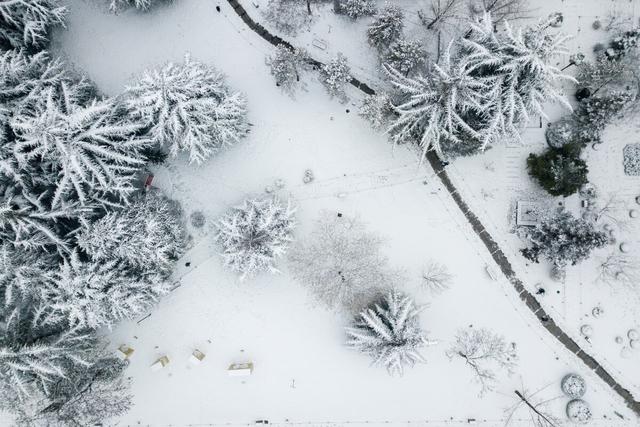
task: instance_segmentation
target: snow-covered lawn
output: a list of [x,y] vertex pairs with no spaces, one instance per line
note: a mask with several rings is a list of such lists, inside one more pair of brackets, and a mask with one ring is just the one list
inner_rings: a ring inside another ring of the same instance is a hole
[[[489,426],[503,425],[505,410],[517,402],[514,390],[524,388],[552,401],[549,408],[561,418],[568,400],[560,391],[560,378],[572,371],[585,376],[588,390],[584,398],[592,405],[595,426],[630,425],[634,417],[610,389],[544,331],[503,278],[493,282],[484,270],[491,259],[429,168],[418,165],[415,153],[406,147],[393,148],[357,116],[357,106],[330,100],[311,73],[307,90],[291,100],[275,86],[263,58],[273,49],[245,27],[225,1],[183,0],[145,15],[129,12],[111,16],[90,1],[71,0],[67,29],[56,35],[56,50],[77,68],[87,72],[108,95],[117,95],[140,71],[190,53],[195,59],[213,64],[228,75],[230,85],[247,95],[253,128],[249,138],[200,167],[190,166],[182,158],[157,169],[154,184],[182,203],[187,215],[202,210],[208,222],[203,230],[192,229],[193,245],[174,274],[179,286],[143,322],[124,322],[108,333],[113,348],[126,343],[135,349],[128,371],[133,380],[134,405],[123,424],[174,425],[217,423],[247,423],[259,419],[281,422],[409,421],[451,426],[475,417]],[[358,216],[386,239],[385,250],[393,265],[406,270],[408,279],[402,288],[429,306],[422,314],[423,326],[439,344],[423,350],[428,363],[408,370],[403,378],[390,378],[384,369],[370,367],[368,358],[346,348],[344,329],[350,317],[315,307],[305,289],[289,277],[285,262],[280,262],[283,274],[240,281],[222,268],[209,226],[219,215],[248,196],[259,195],[278,178],[286,182],[279,195],[292,198],[298,207],[297,239],[304,239],[322,209]],[[579,339],[579,328],[595,303],[601,301],[606,313],[600,321],[588,321],[595,329],[594,356],[604,356],[615,377],[639,394],[638,351],[628,360],[620,359],[612,336],[638,325],[638,314],[622,308],[631,301],[592,285],[590,270],[573,270],[564,285],[550,285],[543,303],[554,308],[553,315]],[[499,147],[484,155],[456,163],[454,170],[465,174],[463,187],[476,197],[470,201],[514,251],[519,245],[508,232],[508,205],[528,181],[521,162],[528,149]],[[487,327],[515,342],[521,360],[514,376],[501,376],[496,390],[479,399],[472,372],[460,359],[449,360],[445,354],[458,328]],[[455,276],[451,289],[436,297],[419,288],[421,268],[430,257],[448,266]],[[230,363],[253,361],[254,375],[243,378],[228,377],[226,370]],[[520,266],[529,286],[547,277],[545,268]],[[187,359],[195,348],[207,354],[202,364],[194,367]],[[161,355],[169,356],[170,364],[157,373],[149,367]],[[516,425],[531,425],[524,407],[515,414]],[[316,179],[311,185],[301,182],[305,169],[312,169]],[[495,199],[479,199],[480,188],[493,191]],[[363,39],[344,49],[363,50]],[[544,143],[542,133],[532,130],[538,144]],[[496,173],[484,167],[493,161]],[[355,104],[359,94],[350,92]]]

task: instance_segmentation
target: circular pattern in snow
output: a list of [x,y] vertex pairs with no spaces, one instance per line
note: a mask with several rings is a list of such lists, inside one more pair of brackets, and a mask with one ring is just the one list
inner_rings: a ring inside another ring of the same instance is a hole
[[599,318],[604,312],[604,310],[599,306],[597,306],[592,309],[592,314],[595,318]]
[[638,331],[635,329],[630,329],[627,334],[628,338],[631,340],[636,340],[640,339],[640,335]]
[[588,325],[584,324],[586,325],[582,325],[580,331],[584,337],[591,337],[593,334],[593,330],[592,326]]
[[624,242],[622,243],[621,243],[619,247],[620,251],[624,253],[628,253],[630,249],[630,245],[628,243]]
[[630,342],[630,346],[632,349],[636,349],[640,348],[640,340],[631,340]]
[[622,337],[620,336],[616,336],[615,339],[615,343],[620,344],[622,344],[624,341]]
[[571,421],[576,423],[585,424],[589,422],[592,418],[592,414],[588,403],[583,400],[579,399],[574,399],[567,404],[566,411],[568,417]]
[[573,399],[581,398],[585,394],[586,390],[586,383],[584,379],[580,375],[573,373],[565,375],[561,382],[561,388],[564,393],[569,397]]

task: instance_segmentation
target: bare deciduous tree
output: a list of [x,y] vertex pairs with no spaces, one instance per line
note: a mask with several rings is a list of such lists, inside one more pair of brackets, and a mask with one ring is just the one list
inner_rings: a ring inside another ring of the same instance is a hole
[[510,375],[517,364],[518,359],[514,343],[508,344],[503,337],[483,328],[477,329],[460,329],[456,334],[455,341],[446,354],[450,359],[457,356],[463,359],[468,366],[474,371],[476,381],[481,385],[480,396],[493,389],[497,380],[497,370],[505,370]]
[[628,255],[617,253],[612,253],[599,263],[599,274],[596,280],[609,284],[615,284],[617,283],[629,286],[634,286],[640,279],[640,267],[638,267],[638,260]]
[[473,12],[478,13],[484,13],[486,12],[491,14],[494,24],[498,24],[504,21],[512,22],[516,20],[526,19],[532,17],[534,10],[529,8],[530,0],[476,0],[472,5]]
[[437,59],[440,59],[442,40],[442,31],[449,27],[455,27],[455,23],[460,17],[460,10],[463,0],[432,0],[428,10],[418,10],[418,17],[427,30],[436,32],[437,38]]
[[516,403],[507,409],[507,418],[504,426],[511,425],[514,415],[523,409],[527,412],[532,427],[558,427],[563,424],[557,417],[551,414],[547,406],[551,402],[564,397],[561,394],[551,398],[542,398],[537,395],[550,386],[548,385],[530,394],[522,385],[521,390],[513,390],[517,398]]
[[433,260],[429,260],[425,265],[422,272],[422,285],[433,293],[440,293],[449,288],[452,280],[453,276],[445,265]]
[[380,251],[382,241],[380,237],[368,231],[360,220],[344,216],[339,217],[334,214],[324,211],[318,221],[310,237],[304,240],[308,243],[299,243],[291,252],[289,257],[293,276],[309,287],[314,297],[319,301],[330,308],[344,307],[348,309],[360,309],[368,303],[373,295],[393,286],[401,277],[400,273],[389,268],[387,260]]

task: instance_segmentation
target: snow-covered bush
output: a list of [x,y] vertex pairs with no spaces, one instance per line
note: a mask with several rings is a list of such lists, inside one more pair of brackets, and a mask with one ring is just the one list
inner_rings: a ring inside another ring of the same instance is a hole
[[592,223],[574,217],[568,212],[562,210],[553,215],[548,215],[534,228],[529,231],[527,237],[530,242],[531,246],[521,251],[525,258],[537,263],[542,256],[555,265],[563,267],[568,264],[573,265],[587,258],[593,250],[604,247],[609,241],[606,233],[596,230]]
[[219,219],[216,224],[217,232],[215,239],[222,247],[222,256],[226,267],[241,274],[241,278],[251,277],[263,271],[278,272],[274,264],[276,259],[284,255],[293,239],[292,235],[295,224],[295,210],[289,201],[285,204],[275,198],[268,199],[246,199],[243,204],[234,208],[228,213]]
[[331,97],[335,97],[343,101],[346,100],[345,86],[351,81],[350,69],[346,57],[339,52],[338,55],[322,66],[320,70],[320,80],[323,84]]
[[48,41],[50,29],[56,25],[64,25],[64,20],[67,10],[62,1],[58,0],[0,0],[0,48],[20,48],[24,47],[35,50],[44,46]]
[[579,157],[579,148],[573,145],[565,145],[559,148],[549,148],[543,153],[539,155],[532,153],[527,159],[527,167],[530,176],[536,179],[539,184],[550,194],[556,196],[568,196],[575,193],[584,185],[588,182],[588,168],[586,162]]
[[290,271],[295,278],[309,287],[315,299],[329,308],[343,307],[349,309],[357,309],[367,303],[372,295],[395,285],[399,275],[388,267],[388,261],[381,253],[380,247],[382,242],[378,236],[368,231],[360,220],[345,216],[338,217],[327,212],[323,212],[310,236],[294,248],[289,256],[291,264]]
[[404,26],[404,16],[402,10],[398,7],[392,4],[385,4],[385,6],[381,9],[367,29],[367,39],[371,45],[380,49],[387,47],[401,36]]
[[282,44],[276,47],[274,54],[267,58],[267,62],[270,67],[270,71],[276,82],[276,85],[280,87],[289,94],[293,94],[301,84],[300,79],[302,73],[307,67],[307,55],[306,51],[294,48],[293,50]]
[[182,64],[169,63],[158,69],[146,71],[136,85],[128,87],[125,93],[125,104],[129,110],[134,122],[148,126],[147,136],[155,143],[168,148],[173,158],[183,151],[189,152],[189,162],[200,164],[221,149],[236,143],[248,133],[246,101],[242,94],[231,91],[227,85],[224,76],[213,67],[193,60],[187,55]]
[[640,40],[640,27],[635,29],[626,31],[613,39],[610,43],[609,48],[605,52],[607,57],[612,60],[617,60],[625,56],[629,51],[638,47]]
[[105,262],[117,259],[133,269],[137,274],[146,273],[166,275],[170,273],[174,263],[184,252],[186,241],[184,226],[179,205],[170,201],[155,191],[151,191],[139,197],[124,208],[110,212],[98,220],[86,225],[77,237],[78,246],[96,262]]
[[564,393],[569,397],[575,399],[583,397],[586,391],[586,383],[583,377],[577,374],[567,374],[562,380],[561,383],[561,388]]
[[602,133],[607,125],[613,120],[620,116],[624,109],[633,100],[633,95],[627,92],[612,91],[610,94],[597,97],[589,97],[581,102],[576,113],[581,141],[585,144],[591,142],[600,142]]
[[147,311],[158,301],[159,297],[168,291],[168,284],[156,275],[150,274],[143,276],[133,273],[120,260],[82,261],[75,251],[63,263],[58,270],[49,274],[41,291],[42,297],[52,309],[66,319],[69,324],[82,328],[95,329],[102,326],[110,326],[123,319],[130,319]]
[[579,399],[575,399],[570,401],[567,405],[566,410],[566,414],[570,421],[581,424],[586,424],[591,421],[592,417],[592,413],[588,404],[583,400]]
[[387,369],[390,375],[402,375],[406,366],[427,362],[420,353],[420,349],[430,343],[426,336],[426,332],[421,328],[419,317],[422,308],[416,306],[412,298],[397,291],[390,291],[389,293],[357,315],[352,326],[345,329],[348,337],[347,346],[370,356],[373,360],[374,365],[383,366]]
[[455,341],[447,351],[448,358],[461,357],[473,371],[475,375],[475,379],[481,386],[480,396],[493,389],[497,380],[497,370],[504,370],[509,375],[517,365],[518,359],[514,346],[507,343],[502,336],[498,335],[487,329],[479,329],[469,328],[459,330],[455,337]]
[[548,126],[545,132],[546,141],[551,148],[560,148],[568,144],[573,144],[580,143],[578,126],[575,119],[571,116],[566,116],[552,123]]
[[578,66],[576,78],[582,88],[586,88],[594,95],[601,91],[607,93],[612,90],[622,91],[634,80],[634,68],[637,68],[637,62],[635,57],[623,58],[619,60],[610,60],[604,55],[597,55],[595,61],[584,61]]
[[627,144],[623,149],[623,157],[624,171],[626,175],[635,176],[640,176],[640,144]]
[[135,8],[142,11],[148,11],[154,6],[161,3],[169,3],[174,0],[110,0],[109,9],[113,12],[118,12],[125,9],[130,8]]
[[387,127],[390,119],[394,111],[391,101],[388,95],[384,93],[378,93],[374,95],[368,95],[364,97],[359,110],[359,115],[369,122],[374,130],[380,130]]
[[390,45],[388,51],[384,54],[383,63],[405,75],[412,73],[419,69],[419,67],[425,64],[427,59],[427,53],[423,48],[421,42],[417,41],[411,41],[400,39]]
[[335,11],[338,13],[345,14],[351,18],[356,19],[363,16],[371,15],[375,14],[376,10],[376,5],[375,0],[336,0],[335,5]]

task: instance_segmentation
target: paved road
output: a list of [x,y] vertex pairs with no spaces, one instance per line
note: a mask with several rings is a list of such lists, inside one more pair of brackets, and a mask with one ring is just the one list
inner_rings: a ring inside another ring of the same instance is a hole
[[[448,175],[445,166],[434,151],[429,151],[426,156],[429,163],[442,183],[489,252],[503,273],[507,277],[520,298],[537,318],[543,327],[566,348],[573,353],[618,394],[635,414],[640,418],[640,402],[636,401],[631,393],[614,379],[594,358],[587,353],[568,335],[559,327],[542,307],[534,296],[524,288],[523,282],[518,278],[508,259],[497,243],[485,228],[477,216],[469,208]],[[274,46],[282,44],[289,47],[293,47],[290,43],[280,37],[270,34],[266,29],[251,18],[237,0],[227,0],[234,10],[248,27]],[[371,87],[355,78],[351,78],[351,84],[367,94],[376,94]],[[321,66],[321,62],[311,58],[308,62],[317,68]]]

